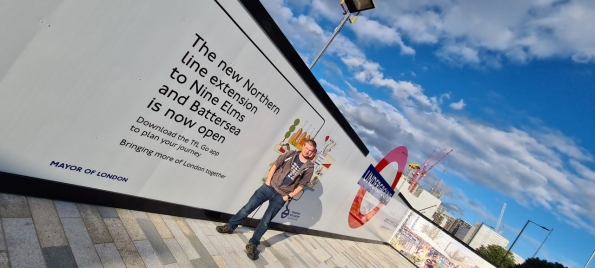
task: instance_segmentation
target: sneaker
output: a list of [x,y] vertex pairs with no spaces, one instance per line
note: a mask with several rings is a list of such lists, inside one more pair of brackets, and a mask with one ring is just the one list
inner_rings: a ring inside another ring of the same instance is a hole
[[219,226],[216,227],[216,231],[220,233],[223,233],[230,234],[234,231],[228,226],[230,225],[226,224],[225,225]]
[[249,242],[246,246],[247,257],[251,259],[251,260],[255,260],[256,259],[257,247],[257,246],[250,243]]

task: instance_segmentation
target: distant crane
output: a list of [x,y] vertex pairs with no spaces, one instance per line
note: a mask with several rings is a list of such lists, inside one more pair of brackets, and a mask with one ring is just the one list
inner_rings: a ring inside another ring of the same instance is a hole
[[444,159],[447,156],[453,151],[452,149],[443,155],[443,152],[447,149],[443,149],[438,152],[437,153],[435,149],[432,153],[424,162],[421,166],[415,170],[413,174],[411,179],[411,183],[408,190],[412,193],[418,188],[419,184],[423,178],[426,174],[428,172]]
[[501,231],[503,231],[503,225],[501,229],[499,229],[502,221],[503,217],[507,204],[508,203],[504,203],[503,207],[502,207],[500,215],[495,228],[495,231],[501,234]]
[[431,193],[434,194],[440,189],[442,180],[445,173],[445,170],[444,170],[441,176],[434,187],[431,189]]

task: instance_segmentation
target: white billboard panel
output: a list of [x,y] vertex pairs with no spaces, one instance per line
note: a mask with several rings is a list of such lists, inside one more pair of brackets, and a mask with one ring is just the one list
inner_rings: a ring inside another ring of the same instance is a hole
[[46,2],[47,9],[26,8],[37,4],[26,2],[0,4],[0,11],[10,19],[12,27],[0,27],[0,34],[5,38],[0,51],[0,125],[0,171],[199,208],[235,214],[261,182],[271,163],[285,150],[299,150],[305,138],[312,137],[317,141],[316,172],[309,189],[290,204],[291,210],[280,213],[274,220],[282,223],[350,236],[386,241],[408,209],[397,197],[374,195],[377,184],[366,187],[368,204],[383,202],[372,214],[373,207],[361,206],[359,215],[368,216],[360,225],[350,225],[348,218],[353,209],[354,199],[364,189],[359,181],[374,161],[362,153],[269,38],[240,3],[233,1],[66,1]]

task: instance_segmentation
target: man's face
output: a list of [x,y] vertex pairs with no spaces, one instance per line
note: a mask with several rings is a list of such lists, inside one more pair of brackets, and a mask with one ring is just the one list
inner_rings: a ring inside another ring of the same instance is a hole
[[306,142],[302,148],[302,153],[301,151],[302,156],[308,158],[314,152],[315,148],[311,144],[307,143]]

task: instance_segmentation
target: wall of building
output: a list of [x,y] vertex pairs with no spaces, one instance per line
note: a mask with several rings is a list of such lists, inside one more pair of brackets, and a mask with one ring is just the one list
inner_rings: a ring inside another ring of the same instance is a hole
[[444,219],[441,226],[445,229],[448,230],[450,229],[456,220],[456,219],[452,217],[445,214],[444,215]]
[[499,234],[491,228],[482,223],[475,223],[474,225],[476,232],[468,238],[468,242],[469,246],[476,249],[482,246],[494,245],[498,245],[506,248],[509,242],[508,240]]
[[437,198],[430,193],[422,189],[418,196],[412,193],[408,190],[410,184],[403,175],[396,187],[410,204],[413,208],[429,218],[431,218],[437,210],[441,203],[441,200]]

